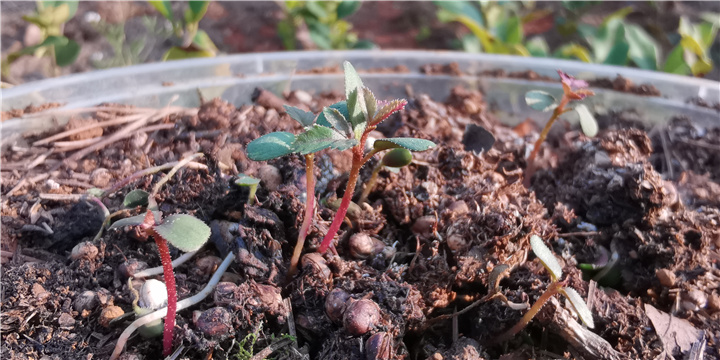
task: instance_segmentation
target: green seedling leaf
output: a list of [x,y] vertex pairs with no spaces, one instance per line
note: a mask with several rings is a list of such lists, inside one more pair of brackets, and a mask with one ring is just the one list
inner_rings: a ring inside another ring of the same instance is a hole
[[[340,101],[329,106],[329,108],[336,109],[341,113],[346,120],[349,119],[348,107],[346,101]],[[327,127],[333,127],[330,123],[325,117],[324,113],[321,111],[317,118],[316,123],[319,125]]]
[[627,62],[630,45],[624,41],[620,41],[611,48],[609,53],[605,59],[603,63],[605,64],[622,66],[626,64]]
[[408,150],[404,148],[395,148],[386,153],[380,162],[385,166],[396,168],[400,168],[406,166],[411,163],[412,159],[412,153]]
[[594,53],[596,61],[605,63],[612,49],[616,44],[625,42],[625,36],[623,22],[620,18],[611,18],[598,30],[594,37],[585,39],[590,43]]
[[529,53],[534,57],[548,57],[550,53],[550,50],[548,45],[544,38],[540,36],[535,36],[526,42],[525,46]]
[[80,45],[73,40],[68,40],[66,44],[62,45],[55,45],[55,60],[57,65],[62,67],[70,65],[76,60],[79,54],[80,50]]
[[364,86],[362,81],[355,69],[350,62],[346,61],[343,64],[345,79],[345,94],[348,101],[348,108],[352,108],[350,105],[349,101],[352,90],[362,89]]
[[598,131],[598,125],[596,120],[592,114],[587,107],[583,104],[578,104],[574,109],[579,114],[580,124],[584,134],[589,137],[593,137],[597,135]]
[[[330,28],[326,25],[318,21],[311,18],[306,18],[305,20],[308,27],[309,33],[311,39],[320,49],[325,50],[332,50],[331,32]],[[308,4],[314,3],[313,1]]]
[[653,70],[657,70],[657,62],[659,51],[658,43],[642,28],[636,25],[625,24],[626,39],[629,46],[628,55],[633,62],[639,67],[643,69]]
[[[127,226],[138,226],[143,224],[147,215],[145,214],[124,218],[117,221],[112,224],[108,229],[116,229],[123,228]],[[161,213],[158,211],[153,211],[153,215],[156,222],[161,218]]]
[[236,180],[234,182],[236,185],[241,186],[257,186],[260,182],[261,180],[245,174],[240,174]]
[[695,36],[703,46],[707,49],[711,47],[714,40],[717,34],[720,20],[720,14],[716,14],[716,23],[706,22],[699,24],[695,26]]
[[584,62],[588,63],[592,62],[592,57],[589,50],[583,46],[575,43],[571,43],[563,46],[557,49],[554,53],[553,57],[568,58],[576,58]]
[[323,6],[321,2],[311,1],[305,3],[305,9],[311,14],[318,19],[320,19],[324,18],[328,16],[327,12]]
[[375,96],[371,90],[367,88],[363,88],[363,97],[365,101],[365,106],[367,115],[367,119],[373,119],[377,111],[377,106],[378,104]]
[[364,49],[362,50],[378,49],[379,47],[378,45],[369,40],[363,39],[365,40],[360,40],[355,43],[352,47],[352,49]]
[[373,146],[378,151],[397,148],[404,148],[411,151],[425,151],[432,148],[437,145],[431,141],[422,139],[412,138],[388,138],[384,139],[380,139],[375,141]]
[[209,238],[211,232],[210,227],[200,220],[190,215],[184,214],[175,214],[165,218],[162,223],[153,227],[156,233],[164,238],[174,246],[182,251],[187,252],[196,251],[206,243]]
[[299,108],[287,105],[283,105],[286,111],[289,116],[297,121],[304,127],[312,126],[315,120],[316,115],[310,112],[305,111]]
[[433,3],[441,9],[451,14],[458,15],[466,16],[474,22],[480,26],[485,26],[485,24],[482,15],[479,10],[468,1],[433,1]]
[[51,7],[55,8],[60,6],[64,4],[68,5],[69,9],[69,12],[68,19],[73,17],[77,10],[79,1],[41,1],[42,7],[43,9]]
[[[62,3],[54,6],[39,8],[35,16],[23,16],[22,18],[27,21],[37,25],[44,30],[54,29],[58,29],[62,24],[69,20],[71,16],[71,6],[67,3]],[[55,30],[50,34],[59,35],[59,30]],[[75,10],[77,9],[77,5],[75,5]]]
[[360,87],[351,91],[347,99],[347,105],[350,117],[348,119],[352,125],[354,130],[358,125],[362,123],[366,123],[367,117],[367,112],[366,103],[364,97],[364,93]]
[[61,45],[65,44],[69,41],[66,37],[62,36],[48,36],[42,43],[32,46],[27,47],[20,50],[12,53],[7,56],[6,61],[9,65],[20,57],[26,55],[31,55],[35,53],[35,51],[41,48],[49,46]]
[[361,1],[342,1],[338,4],[336,12],[338,20],[351,15],[359,9],[361,5]]
[[502,23],[500,28],[498,32],[503,41],[507,44],[513,45],[514,44],[520,44],[523,39],[523,31],[522,24],[518,16],[512,16]]
[[96,188],[90,188],[89,190],[88,188],[87,194],[94,197],[100,198],[103,196],[104,192],[102,189]]
[[188,23],[196,23],[200,21],[205,14],[211,1],[189,1],[189,5],[188,9],[185,14],[185,21]]
[[306,131],[298,135],[293,145],[293,150],[303,155],[317,152],[329,148],[333,148],[342,151],[350,148],[356,145],[357,141],[354,139],[348,139],[336,131],[328,127],[321,126],[316,124],[306,129]]
[[163,56],[163,61],[174,60],[179,60],[195,58],[210,57],[214,57],[215,53],[211,51],[205,50],[187,50],[177,46],[174,46],[167,51]]
[[287,155],[293,153],[293,144],[297,138],[294,134],[287,132],[274,132],[269,134],[264,135],[248,144],[247,149],[246,148],[248,156],[251,160],[258,161],[265,161]]
[[532,235],[530,239],[530,243],[534,253],[539,259],[545,268],[549,271],[551,278],[553,282],[557,282],[562,276],[562,269],[555,256],[551,251],[544,243],[540,237],[536,235]]
[[341,112],[337,109],[329,107],[325,107],[322,112],[326,121],[334,128],[349,137],[352,135],[351,125]]
[[533,90],[526,93],[525,98],[527,105],[536,110],[545,112],[553,110],[557,107],[558,103],[555,97],[548,93],[543,91]]
[[376,125],[388,118],[392,114],[398,111],[403,109],[407,103],[407,101],[403,99],[397,99],[389,102],[381,106],[382,107],[377,111],[369,125]]
[[152,0],[148,1],[161,15],[172,22],[174,19],[172,11],[171,2],[166,0],[164,1],[155,0]]
[[125,197],[123,201],[123,206],[127,208],[134,208],[139,206],[144,207],[148,205],[148,201],[150,194],[147,192],[139,189],[135,189],[128,193]]
[[594,327],[594,323],[592,313],[585,302],[576,290],[568,287],[559,289],[568,300],[581,320],[588,328],[593,329]]
[[203,30],[198,30],[195,35],[193,39],[193,43],[196,47],[202,51],[214,54],[210,56],[202,56],[205,57],[210,57],[217,53],[218,49],[212,41],[207,33]]

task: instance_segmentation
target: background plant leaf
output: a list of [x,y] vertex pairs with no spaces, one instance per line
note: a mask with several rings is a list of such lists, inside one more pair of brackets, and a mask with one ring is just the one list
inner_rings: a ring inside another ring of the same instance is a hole
[[655,40],[642,28],[640,26],[629,24],[625,24],[625,37],[629,46],[628,55],[633,62],[639,67],[643,69],[656,70],[658,66],[657,61],[659,54],[659,47]]
[[341,1],[338,5],[336,10],[337,18],[341,19],[351,15],[359,9],[361,5],[361,1]]
[[182,251],[187,252],[196,251],[206,243],[210,236],[211,230],[204,222],[190,215],[184,214],[177,214],[166,217],[161,224],[153,226],[153,230],[174,246]]
[[216,56],[214,52],[206,50],[187,50],[177,46],[174,46],[167,51],[163,56],[163,61],[188,59],[193,58],[212,57]]
[[530,243],[533,251],[543,265],[549,272],[553,282],[555,282],[562,277],[562,269],[555,256],[551,251],[544,243],[540,237],[536,235],[532,235],[530,238]]
[[287,105],[283,105],[286,112],[289,116],[300,123],[304,127],[312,126],[315,120],[316,115],[311,112],[308,112],[296,107]]
[[210,56],[202,56],[205,57],[209,57],[213,56],[218,50],[216,46],[210,38],[208,34],[203,30],[198,30],[193,38],[193,44],[199,49],[207,52],[211,52],[213,54]]
[[526,93],[525,98],[526,104],[532,108],[543,112],[550,111],[556,108],[558,104],[557,99],[549,93],[543,91],[537,90],[533,90]]
[[149,3],[164,17],[172,22],[174,21],[174,17],[172,11],[172,6],[170,1],[150,0]]
[[185,14],[185,21],[188,23],[197,23],[202,19],[206,12],[211,1],[195,1],[193,0],[188,2],[188,9]]
[[423,139],[411,138],[387,138],[385,139],[379,139],[375,141],[373,147],[378,150],[385,150],[390,149],[397,148],[401,147],[411,151],[425,151],[430,149],[436,146],[434,142],[427,140]]
[[69,40],[63,45],[55,45],[55,60],[57,65],[61,67],[71,65],[77,58],[80,52],[80,45],[73,40]]
[[684,58],[684,49],[679,43],[668,55],[666,62],[663,68],[664,72],[682,75],[688,75],[691,71],[690,66],[686,62]]
[[293,153],[293,144],[296,138],[294,134],[287,132],[275,132],[264,135],[259,138],[254,140],[247,145],[247,154],[250,159],[256,161],[265,161],[287,155]]

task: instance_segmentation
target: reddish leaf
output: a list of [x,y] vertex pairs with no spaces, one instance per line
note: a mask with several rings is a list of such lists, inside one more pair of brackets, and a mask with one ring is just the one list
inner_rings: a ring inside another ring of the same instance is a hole
[[389,102],[384,104],[379,108],[372,121],[370,125],[376,125],[383,121],[393,113],[403,109],[407,103],[407,101],[403,99],[398,100],[393,100]]

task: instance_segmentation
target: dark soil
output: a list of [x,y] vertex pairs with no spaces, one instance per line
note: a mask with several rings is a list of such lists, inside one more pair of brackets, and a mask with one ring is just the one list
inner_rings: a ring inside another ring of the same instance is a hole
[[[193,308],[178,312],[174,344],[186,358],[224,359],[238,353],[237,345],[253,332],[259,334],[255,353],[288,333],[297,340],[274,353],[275,358],[388,359],[601,358],[563,338],[562,317],[569,307],[561,301],[549,305],[519,334],[506,344],[494,345],[493,339],[516,323],[526,311],[513,309],[498,299],[486,299],[500,270],[500,292],[512,303],[533,304],[551,282],[547,272],[529,250],[529,236],[538,234],[555,251],[564,267],[564,280],[586,298],[593,312],[596,333],[614,352],[604,358],[657,359],[664,353],[680,358],[688,342],[668,345],[643,305],[648,304],[704,332],[706,358],[717,358],[720,335],[720,267],[720,200],[720,127],[700,128],[689,119],[677,119],[664,128],[644,129],[611,112],[597,138],[589,139],[573,128],[546,141],[530,190],[522,185],[525,157],[538,132],[508,129],[489,109],[481,93],[456,87],[443,103],[421,95],[410,99],[405,111],[386,120],[374,137],[409,136],[432,139],[439,147],[416,155],[413,163],[396,173],[382,172],[362,211],[350,217],[337,236],[336,253],[314,254],[335,212],[321,203],[305,248],[302,268],[297,276],[287,277],[288,264],[302,220],[305,179],[303,159],[295,155],[268,162],[283,178],[279,186],[258,170],[267,164],[249,161],[244,150],[248,142],[271,131],[298,131],[300,126],[269,101],[237,108],[216,98],[197,109],[178,110],[159,119],[160,129],[140,132],[78,158],[65,151],[49,152],[59,144],[31,145],[52,134],[33,135],[3,146],[2,191],[4,195],[2,210],[2,352],[12,359],[107,359],[130,318],[101,326],[101,312],[113,305],[132,312],[132,298],[125,273],[130,266],[151,267],[160,265],[155,244],[129,230],[108,232],[93,241],[103,215],[96,205],[65,194],[83,194],[91,187],[106,188],[139,170],[177,160],[193,152],[204,152],[207,169],[182,169],[157,195],[161,212],[193,214],[212,227],[211,241],[190,262],[175,269],[180,300],[203,289],[221,258],[232,250],[236,260],[212,295]],[[348,155],[322,152],[317,159],[318,196],[322,199],[340,197],[347,183]],[[480,154],[464,150],[462,129],[471,124],[482,126],[497,138],[491,149]],[[367,260],[352,256],[348,238],[359,231],[383,242],[386,251]],[[111,212],[121,208],[123,196],[133,189],[150,190],[163,174],[140,177],[104,200]],[[257,194],[258,205],[246,205],[247,190],[232,186],[232,176],[243,172],[263,179]],[[151,359],[161,354],[161,340],[130,339],[125,353]],[[319,94],[304,104],[291,92],[283,102],[316,112],[342,96],[334,93]],[[606,254],[617,254],[616,266],[605,276],[583,273],[577,265],[596,262]],[[108,105],[108,110],[76,115],[103,122],[143,110]],[[75,260],[68,257],[73,246],[88,240],[98,249],[97,255]],[[94,291],[97,300],[89,305],[79,301],[83,292]],[[118,125],[103,128],[105,137],[121,130]],[[363,184],[373,169],[369,165],[361,173]],[[452,314],[474,305],[458,317]],[[449,70],[429,67],[428,72]],[[130,208],[124,216],[139,212]]]

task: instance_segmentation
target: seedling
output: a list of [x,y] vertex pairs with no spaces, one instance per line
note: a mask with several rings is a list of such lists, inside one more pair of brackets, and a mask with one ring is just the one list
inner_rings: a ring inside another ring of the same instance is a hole
[[171,1],[165,0],[154,0],[149,2],[156,10],[172,24],[173,31],[175,35],[181,42],[179,46],[174,46],[167,51],[163,56],[163,61],[184,59],[202,57],[214,57],[218,50],[206,32],[199,28],[199,23],[207,11],[210,1],[190,1],[182,19],[176,19],[173,13]]
[[[352,31],[352,25],[344,19],[356,12],[361,7],[361,1],[287,1],[279,3],[284,13],[284,18],[277,24],[277,32],[287,50],[295,50],[299,40],[306,49],[318,48],[322,50],[365,49],[376,48],[375,44],[367,40],[359,40],[357,34]],[[303,25],[307,28],[307,36],[300,36]],[[310,41],[304,40],[305,37]]]
[[9,54],[2,62],[2,76],[7,78],[10,74],[10,65],[20,57],[26,55],[33,55],[37,57],[48,56],[52,59],[52,64],[53,76],[60,76],[58,67],[62,67],[70,65],[75,61],[80,52],[81,45],[63,35],[64,27],[65,23],[71,19],[76,13],[78,5],[78,1],[38,1],[35,14],[23,16],[24,20],[35,25],[40,29],[42,37],[38,44],[26,47],[18,51]]
[[202,221],[190,215],[184,214],[175,214],[162,219],[162,214],[158,211],[155,196],[162,186],[182,167],[199,155],[195,155],[178,162],[153,188],[151,194],[141,190],[134,190],[128,193],[124,200],[124,206],[147,206],[146,214],[126,218],[115,222],[109,229],[122,228],[126,226],[138,226],[148,237],[152,236],[156,242],[163,267],[163,274],[167,291],[168,309],[164,327],[163,338],[164,357],[172,354],[172,344],[177,302],[177,295],[172,260],[169,252],[168,241],[183,252],[195,252],[206,243],[210,235],[210,228]]
[[260,180],[245,174],[240,174],[236,180],[235,179],[235,184],[241,187],[248,187],[249,193],[247,203],[248,205],[252,205],[254,202],[257,189]]
[[[578,101],[595,94],[592,90],[586,89],[588,85],[587,81],[579,80],[558,70],[560,76],[563,89],[563,95],[560,101],[550,94],[544,91],[534,90],[527,92],[525,96],[526,103],[533,109],[545,112],[553,111],[551,116],[534,145],[534,147],[527,161],[528,169],[534,169],[534,161],[540,149],[541,144],[546,138],[554,122],[561,115],[570,111],[574,110],[579,114],[581,128],[586,135],[592,137],[596,135],[598,130],[597,122],[587,107],[583,104],[579,104],[572,108],[568,108],[568,104],[572,101]],[[529,185],[529,181],[532,171],[528,171],[526,175],[526,185]]]
[[495,341],[500,342],[506,341],[512,338],[523,329],[542,308],[547,301],[553,296],[558,293],[562,294],[569,302],[583,323],[590,328],[594,328],[594,323],[591,311],[576,290],[566,286],[566,281],[558,281],[562,276],[562,269],[556,258],[548,247],[543,242],[539,236],[533,235],[530,239],[531,246],[535,254],[550,274],[551,283],[546,290],[537,300],[529,310],[516,325],[498,337]]
[[327,250],[340,227],[350,205],[360,170],[364,164],[380,151],[402,148],[412,151],[424,151],[436,146],[432,141],[412,138],[389,138],[375,141],[372,150],[365,154],[365,144],[369,133],[392,114],[404,108],[407,101],[402,99],[385,102],[377,101],[374,94],[363,85],[362,81],[349,61],[344,63],[346,100],[326,107],[317,117],[313,114],[293,107],[286,107],[288,114],[302,124],[305,129],[301,134],[296,135],[286,132],[277,132],[265,135],[251,142],[247,148],[248,158],[259,161],[268,160],[297,152],[306,157],[307,192],[306,214],[291,262],[290,272],[294,274],[315,207],[313,161],[312,154],[325,149],[348,150],[352,151],[352,164],[346,189],[334,219],[318,250],[321,254]]
[[379,173],[382,169],[387,167],[392,171],[396,171],[400,168],[410,164],[412,160],[412,153],[404,148],[397,148],[389,151],[375,167],[370,178],[365,187],[358,201],[359,205],[365,202],[370,192],[374,187]]

